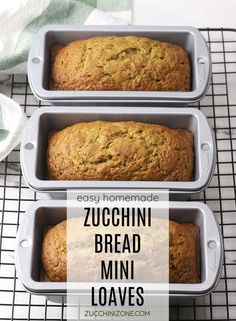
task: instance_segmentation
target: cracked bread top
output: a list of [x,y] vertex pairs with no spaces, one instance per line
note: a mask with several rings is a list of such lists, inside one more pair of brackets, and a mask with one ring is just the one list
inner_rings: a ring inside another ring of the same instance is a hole
[[141,37],[131,36],[105,36],[103,37],[95,37],[83,40],[74,41],[65,46],[57,46],[53,49],[51,71],[51,89],[56,90],[114,90],[137,91],[191,91],[191,70],[189,58],[187,52],[181,47],[168,43]]
[[129,121],[125,122],[115,122],[96,121],[92,122],[83,122],[75,124],[60,131],[53,133],[49,138],[47,153],[47,166],[49,179],[58,180],[119,180],[162,181],[191,181],[193,178],[194,158],[193,145],[193,133],[186,129],[172,129],[162,125],[136,122]]

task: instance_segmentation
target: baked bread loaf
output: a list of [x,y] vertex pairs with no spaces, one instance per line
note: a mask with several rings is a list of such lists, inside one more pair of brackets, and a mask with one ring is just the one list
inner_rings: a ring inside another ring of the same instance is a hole
[[135,122],[114,122],[94,121],[96,122],[78,123],[66,128],[58,132],[54,132],[49,138],[47,153],[47,166],[49,179],[58,180],[126,180],[161,181],[192,181],[194,161],[193,144],[193,133],[185,129],[171,129],[161,125]]
[[[128,233],[131,235],[135,233],[139,234],[141,238],[141,252],[137,254],[129,253],[121,253],[95,254],[94,249],[94,236],[97,232],[102,234],[107,233],[107,229],[103,227],[84,227],[84,218],[79,217],[63,221],[50,229],[45,234],[42,243],[42,249],[41,253],[43,270],[46,275],[46,279],[51,281],[64,282],[67,280],[67,270],[69,274],[69,281],[84,281],[93,282],[100,280],[100,264],[101,260],[135,260],[135,279],[132,281],[153,282],[168,282],[168,273],[166,277],[166,268],[168,261],[166,245],[168,245],[168,236],[166,232],[168,227],[168,221],[163,219],[153,218],[151,227],[119,227],[119,234]],[[169,221],[169,283],[198,283],[200,279],[199,264],[199,228],[193,224],[180,224],[174,221]],[[109,234],[114,235],[117,231],[117,227],[109,227]],[[67,268],[67,258],[69,262],[68,271]],[[67,240],[67,233],[71,236]]]
[[187,52],[182,48],[172,44],[146,38],[131,36],[106,36],[104,37],[96,37],[72,42],[66,46],[56,46],[52,52],[51,77],[51,89],[56,90],[115,90],[138,91],[191,91],[191,70],[189,58]]

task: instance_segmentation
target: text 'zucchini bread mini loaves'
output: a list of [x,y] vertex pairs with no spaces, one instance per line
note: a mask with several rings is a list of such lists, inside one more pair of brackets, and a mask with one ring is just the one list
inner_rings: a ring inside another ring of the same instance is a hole
[[[200,279],[199,256],[199,227],[193,224],[180,224],[174,221],[169,221],[169,235],[168,232],[168,221],[156,218],[152,220],[152,227],[119,227],[119,234],[123,235],[127,232],[130,237],[134,234],[140,235],[141,243],[141,248],[140,253],[129,253],[128,251],[117,253],[113,251],[106,254],[102,253],[95,253],[94,240],[94,235],[98,233],[104,235],[109,232],[110,235],[117,233],[117,227],[112,226],[106,227],[84,227],[84,217],[78,217],[72,219],[66,220],[47,230],[42,241],[42,249],[41,253],[43,269],[43,280],[62,282],[70,281],[95,282],[100,280],[100,272],[101,260],[124,261],[134,260],[135,272],[135,277],[133,281],[148,282],[168,282],[169,276],[169,283],[198,283]],[[169,274],[167,269],[169,264]]]
[[172,44],[146,38],[133,36],[106,36],[104,37],[96,37],[72,42],[66,46],[56,46],[52,51],[51,80],[51,89],[58,90],[115,90],[138,91],[191,91],[191,70],[189,58],[187,52],[182,48]]
[[171,129],[165,126],[154,124],[142,123],[129,121],[125,122],[114,122],[96,121],[94,122],[81,122],[54,133],[49,138],[47,153],[47,158],[48,178],[54,180],[118,180],[159,181],[191,181],[193,177],[194,160],[193,143],[193,133],[185,129]]

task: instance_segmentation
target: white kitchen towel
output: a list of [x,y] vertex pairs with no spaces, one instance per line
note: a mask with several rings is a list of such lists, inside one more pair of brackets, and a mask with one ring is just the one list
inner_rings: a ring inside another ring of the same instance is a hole
[[21,107],[13,100],[1,94],[0,95],[0,161],[2,160],[20,143],[22,131],[26,124],[27,118]]
[[31,42],[35,34],[43,26],[49,24],[76,24],[99,25],[108,25],[127,24],[131,22],[131,16],[132,0],[39,0],[9,0],[5,1],[1,1],[0,12],[0,73],[26,73],[26,61]]

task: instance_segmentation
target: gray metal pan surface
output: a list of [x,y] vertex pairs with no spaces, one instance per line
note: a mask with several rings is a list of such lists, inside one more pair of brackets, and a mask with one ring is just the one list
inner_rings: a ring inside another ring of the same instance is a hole
[[[51,193],[54,197],[56,192],[65,194],[68,189],[117,189],[124,188],[128,189],[132,188],[145,189],[168,189],[171,194],[180,194],[184,195],[199,192],[208,186],[213,174],[215,165],[215,142],[212,131],[205,116],[199,110],[191,108],[136,108],[135,110],[128,108],[117,108],[113,109],[108,107],[99,108],[93,107],[89,108],[81,107],[78,110],[73,107],[58,107],[52,108],[48,107],[38,109],[32,116],[24,133],[21,146],[21,160],[22,170],[27,183],[30,187],[39,192],[44,192]],[[126,121],[130,120],[134,121],[156,123],[165,125],[172,128],[185,128],[191,130],[194,134],[195,170],[194,179],[189,182],[137,181],[67,181],[51,180],[47,179],[46,159],[46,155],[48,136],[51,131],[61,129],[78,122],[95,121],[95,120],[118,121]],[[58,194],[57,198],[62,197]]]
[[[187,105],[201,99],[205,94],[208,88],[211,76],[211,59],[208,47],[203,37],[199,31],[192,27],[134,26],[89,26],[67,25],[50,25],[42,28],[36,36],[31,47],[28,59],[28,74],[29,80],[33,93],[41,100],[47,101],[51,104],[57,105],[68,104],[74,105],[91,103],[98,104],[107,104],[111,103],[122,105],[126,103],[153,103],[167,106],[176,105]],[[108,36],[110,35],[116,35],[120,36],[129,35],[141,36],[168,42],[181,46],[187,51],[190,57],[192,73],[191,91],[187,92],[127,91],[57,91],[49,89],[50,77],[50,62],[51,48],[57,44],[65,45],[75,40],[88,38],[96,36]]]
[[[87,294],[89,290],[89,283],[78,284],[75,282],[70,283],[60,282],[44,282],[40,281],[40,273],[41,269],[40,252],[42,237],[45,227],[59,223],[66,218],[66,201],[57,201],[45,200],[36,202],[28,209],[21,222],[18,233],[16,243],[16,263],[18,272],[21,280],[25,288],[32,293],[52,297],[65,296],[68,289],[69,290],[81,289],[76,292]],[[169,218],[180,223],[194,223],[200,228],[200,251],[201,273],[201,279],[200,283],[194,284],[170,284],[169,289],[170,297],[194,297],[208,294],[213,291],[219,279],[221,271],[223,255],[222,240],[218,224],[211,210],[205,204],[197,202],[169,202]],[[155,294],[155,284],[146,284],[145,293],[149,295]]]

